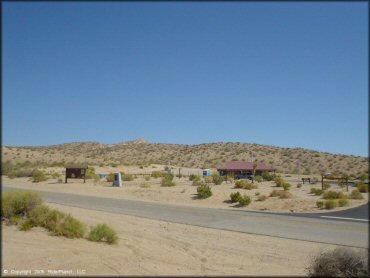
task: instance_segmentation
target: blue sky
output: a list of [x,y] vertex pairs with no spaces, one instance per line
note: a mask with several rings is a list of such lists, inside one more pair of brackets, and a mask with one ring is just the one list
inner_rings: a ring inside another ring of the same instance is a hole
[[160,2],[148,3],[114,2],[16,3],[4,2],[3,7],[3,47],[2,135],[3,145],[23,146],[56,144],[79,141],[98,141],[102,143],[116,143],[143,137],[154,143],[193,144],[224,141],[263,144],[284,147],[299,147],[328,152],[368,156],[368,2],[335,2],[331,3],[307,2],[256,3],[252,2],[180,2],[176,3]]

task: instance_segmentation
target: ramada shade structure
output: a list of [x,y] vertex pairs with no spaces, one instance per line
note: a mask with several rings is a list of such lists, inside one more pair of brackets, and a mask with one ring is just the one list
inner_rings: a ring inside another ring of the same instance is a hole
[[[217,171],[219,171],[221,175],[234,174],[253,174],[253,168],[254,164],[253,162],[239,161],[230,161],[225,164],[225,165],[218,168]],[[255,174],[258,175],[262,174],[264,172],[271,172],[276,170],[275,168],[270,165],[263,162],[257,162],[256,165]]]

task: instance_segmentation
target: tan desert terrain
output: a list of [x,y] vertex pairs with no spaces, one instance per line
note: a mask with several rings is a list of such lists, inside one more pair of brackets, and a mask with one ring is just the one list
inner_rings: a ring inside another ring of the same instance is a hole
[[[219,275],[223,276],[237,275],[272,276],[306,275],[305,269],[309,266],[310,259],[321,251],[334,249],[336,245],[310,242],[234,232],[154,220],[53,204],[47,204],[72,215],[90,226],[101,223],[106,223],[117,231],[120,239],[117,245],[110,245],[88,241],[84,239],[73,239],[51,236],[41,228],[33,228],[30,232],[19,231],[16,226],[8,226],[2,223],[2,274],[23,275],[21,270],[34,275],[99,275]],[[290,199],[281,199],[270,197],[261,202],[257,200],[256,192],[268,196],[273,189],[283,190],[275,187],[275,183],[265,181],[257,184],[258,188],[253,190],[235,189],[232,182],[219,185],[210,184],[213,194],[210,198],[203,200],[196,198],[196,188],[187,177],[175,178],[176,187],[160,187],[161,178],[147,180],[139,174],[164,169],[164,165],[150,165],[146,167],[132,166],[103,166],[93,165],[97,173],[123,172],[139,175],[132,181],[124,181],[122,188],[112,187],[112,182],[88,180],[69,179],[67,184],[64,183],[64,167],[45,167],[40,169],[47,173],[60,173],[60,177],[37,183],[32,182],[30,178],[9,178],[2,175],[2,185],[20,189],[30,189],[123,199],[214,208],[248,210],[260,210],[286,212],[328,212],[317,208],[316,203],[321,197],[309,193],[312,187],[320,188],[321,184],[304,184],[300,189],[296,186],[303,175],[281,174],[286,181],[292,184],[290,191],[294,196]],[[253,198],[250,206],[237,208],[228,202],[231,192],[238,191]],[[362,193],[364,200],[350,200],[349,208],[368,203],[368,194]],[[202,169],[181,167],[182,174],[199,173]],[[346,193],[346,189],[333,184],[330,189]],[[173,171],[177,174],[178,168],[174,167]],[[333,210],[347,209],[338,207]],[[304,175],[311,178],[315,175]]]
[[31,274],[35,274],[35,270],[42,270],[46,276],[49,271],[68,271],[62,276],[71,275],[179,275],[249,275],[272,276],[305,275],[305,269],[308,265],[311,257],[324,250],[331,250],[337,246],[332,245],[285,239],[218,230],[128,216],[49,204],[50,206],[71,214],[89,225],[94,225],[100,223],[106,223],[117,231],[120,239],[117,245],[91,242],[84,239],[70,239],[48,235],[47,231],[40,228],[34,228],[28,232],[20,231],[14,226],[7,226],[3,223],[2,266],[2,274],[6,269],[10,275],[10,270],[31,270]]

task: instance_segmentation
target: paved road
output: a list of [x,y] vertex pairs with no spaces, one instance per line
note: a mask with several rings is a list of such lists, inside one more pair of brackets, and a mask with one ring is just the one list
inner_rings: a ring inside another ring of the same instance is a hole
[[[94,210],[116,213],[172,222],[211,228],[277,237],[300,240],[366,248],[368,247],[368,222],[349,221],[334,219],[328,219],[317,217],[310,215],[292,215],[219,209],[191,207],[186,206],[163,204],[139,201],[97,197],[41,191],[45,200],[48,202]],[[12,188],[2,186],[4,191],[12,190]]]

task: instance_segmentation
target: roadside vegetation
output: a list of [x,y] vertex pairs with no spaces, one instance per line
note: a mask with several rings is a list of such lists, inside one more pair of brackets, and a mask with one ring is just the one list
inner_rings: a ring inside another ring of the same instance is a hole
[[348,248],[342,247],[338,247],[333,250],[319,253],[318,255],[312,258],[310,264],[307,268],[306,271],[309,277],[369,277],[368,255],[366,251],[354,251]]
[[[20,230],[27,231],[35,227],[42,227],[49,231],[52,235],[63,236],[69,238],[84,238],[88,227],[83,223],[69,214],[66,214],[56,209],[52,209],[43,204],[42,198],[39,193],[32,191],[10,191],[3,193],[2,197],[1,216],[3,221],[7,224],[14,225],[18,225]],[[114,230],[109,227],[105,224],[92,228],[87,238],[94,241],[103,241],[112,244],[117,242],[118,238]]]

